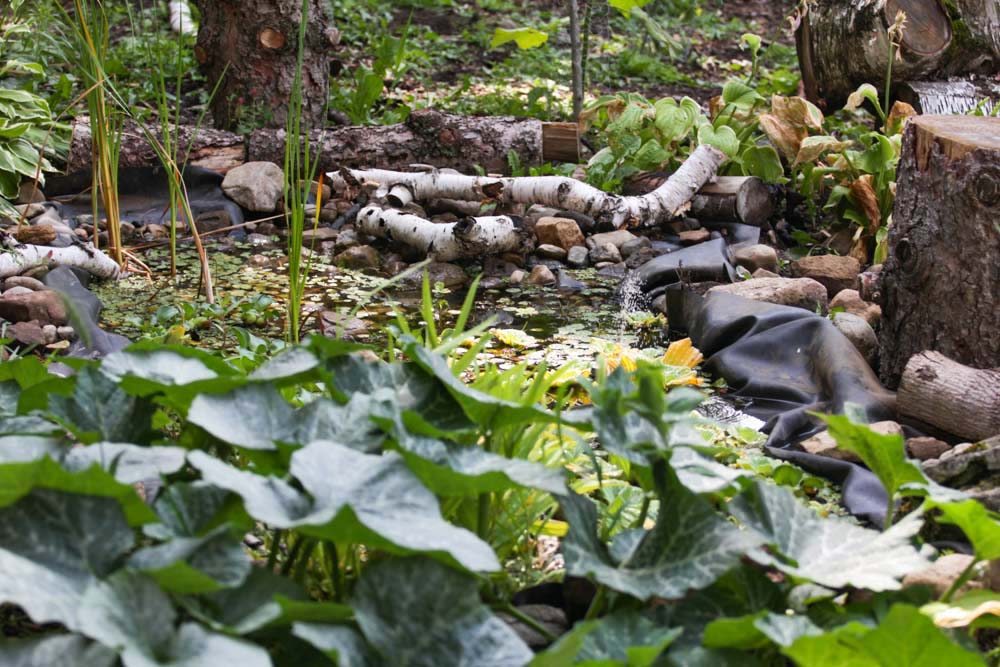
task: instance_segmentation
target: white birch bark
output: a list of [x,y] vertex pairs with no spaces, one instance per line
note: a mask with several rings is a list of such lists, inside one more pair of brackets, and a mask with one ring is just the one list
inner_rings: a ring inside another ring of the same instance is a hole
[[13,245],[13,247],[0,249],[0,279],[20,274],[34,267],[54,263],[60,265],[79,267],[102,279],[116,279],[121,277],[121,269],[115,262],[102,252],[90,246],[72,246],[60,248],[32,245]]
[[440,198],[470,201],[495,200],[503,204],[535,204],[575,211],[589,216],[600,222],[610,222],[615,228],[650,226],[667,222],[682,213],[697,191],[714,177],[725,156],[712,146],[703,145],[698,147],[673,175],[656,190],[641,196],[623,196],[607,193],[577,180],[556,176],[495,178],[450,174],[437,171],[416,173],[374,169],[362,170],[345,170],[327,175],[332,186],[340,192],[348,186],[345,176],[358,183],[376,183],[380,189],[375,196],[384,196],[391,190],[398,193],[400,185],[409,188],[414,200],[421,201]]
[[463,258],[477,257],[517,250],[521,240],[513,220],[509,216],[469,217],[453,223],[435,223],[416,215],[371,205],[364,208],[358,213],[356,224],[359,231],[371,236],[397,241],[423,252],[432,259],[445,262]]

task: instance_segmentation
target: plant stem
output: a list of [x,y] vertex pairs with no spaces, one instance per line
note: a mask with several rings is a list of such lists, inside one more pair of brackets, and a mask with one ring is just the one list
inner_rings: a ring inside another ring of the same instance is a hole
[[490,492],[480,494],[478,500],[477,523],[477,534],[480,538],[485,540],[487,535],[491,501]]
[[639,515],[636,522],[635,527],[636,528],[642,529],[645,523],[651,503],[651,498],[647,495],[644,496]]
[[953,583],[949,587],[941,597],[940,602],[950,602],[955,593],[970,580],[974,572],[980,561],[974,558]]
[[271,543],[271,547],[267,562],[267,569],[273,572],[275,565],[276,565],[281,543],[283,536],[283,530],[278,529],[273,532]]
[[282,565],[281,569],[281,573],[283,576],[287,576],[291,573],[292,569],[306,539],[300,536],[296,538],[296,539],[292,547],[286,560]]
[[890,96],[890,92],[892,76],[893,60],[895,56],[896,46],[890,38],[889,55],[885,85],[883,111],[884,111],[883,120],[883,132],[888,134],[889,130],[888,125],[888,120]]
[[586,613],[584,620],[592,620],[598,616],[603,609],[607,595],[607,588],[603,585],[599,585],[595,595]]
[[512,616],[519,622],[527,626],[545,638],[548,642],[554,642],[559,638],[540,622],[526,614],[510,603],[495,604],[491,607],[497,611],[502,611]]
[[293,573],[293,579],[299,583],[303,584],[309,561],[318,543],[317,540],[309,539],[297,560]]
[[339,556],[336,544],[332,541],[324,544],[324,553],[326,558],[335,600],[343,600],[343,592],[340,579],[340,569]]

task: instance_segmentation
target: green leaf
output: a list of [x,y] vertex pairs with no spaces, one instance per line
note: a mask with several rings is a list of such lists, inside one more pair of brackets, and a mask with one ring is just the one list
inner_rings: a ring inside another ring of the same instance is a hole
[[716,130],[709,124],[705,124],[700,127],[698,133],[698,140],[699,144],[706,144],[715,147],[724,153],[728,158],[733,159],[739,155],[740,149],[740,141],[735,131],[727,125],[723,125]]
[[0,601],[19,605],[37,623],[59,622],[71,630],[82,630],[91,610],[82,605],[84,596],[100,577],[108,576],[119,564],[120,560],[134,545],[135,537],[120,506],[113,499],[78,495],[38,489],[32,492],[13,505],[0,510]]
[[956,525],[961,529],[973,546],[977,560],[991,561],[1000,558],[1000,514],[987,509],[979,501],[972,499],[954,502],[940,502],[932,499],[927,502],[929,507],[937,508],[941,512],[941,516],[936,518],[936,522]]
[[373,667],[377,664],[371,650],[359,633],[347,626],[310,623],[296,623],[293,627],[293,635],[302,639],[321,651],[339,667]]
[[266,384],[250,384],[224,394],[199,394],[191,404],[188,414],[188,422],[200,427],[221,441],[243,448],[258,450],[275,450],[275,440],[284,440],[294,431],[295,411],[277,388]]
[[543,652],[537,654],[533,660],[529,663],[528,667],[565,667],[572,664],[582,649],[586,637],[597,628],[599,621],[582,621],[576,623],[570,631],[560,636],[558,640]]
[[528,27],[512,29],[498,28],[495,31],[490,44],[490,48],[496,48],[512,41],[516,43],[519,49],[529,49],[534,48],[543,44],[548,41],[548,34],[544,32]]
[[113,667],[117,661],[117,654],[108,648],[76,635],[57,635],[23,640],[0,640],[0,663],[7,667]]
[[575,576],[593,576],[596,581],[616,591],[627,593],[643,601],[655,596],[671,599],[682,598],[689,590],[705,588],[740,561],[742,556],[761,544],[762,538],[748,531],[742,531],[717,514],[708,502],[688,490],[670,473],[666,488],[660,492],[660,509],[655,528],[647,532],[628,556],[617,561],[597,536],[597,512],[593,503],[586,498],[572,494],[562,500],[562,506],[571,527],[562,545],[568,573]]
[[632,9],[637,8],[642,8],[652,0],[609,0],[608,4],[612,7],[619,10],[624,16],[628,17],[631,13]]
[[870,530],[833,516],[822,518],[798,500],[789,489],[758,481],[729,503],[730,512],[746,527],[758,533],[785,558],[761,549],[750,554],[751,558],[762,564],[775,567],[794,577],[832,588],[853,587],[878,591],[900,589],[899,579],[908,573],[925,567],[927,563],[914,548],[911,541],[922,525],[921,517],[913,512],[884,533]]
[[751,145],[744,150],[740,157],[746,175],[755,176],[769,183],[780,183],[784,181],[784,169],[779,155],[774,147],[770,145],[761,146]]
[[103,440],[109,442],[147,442],[152,436],[152,417],[157,407],[146,399],[132,396],[118,387],[116,383],[94,367],[88,366],[77,372],[75,388],[71,397],[52,395],[49,401],[50,412],[65,423],[79,439],[87,443]]
[[361,631],[387,663],[399,667],[507,667],[527,664],[533,654],[510,627],[490,612],[479,600],[479,582],[472,577],[425,558],[407,558],[384,561],[366,569],[356,587],[352,602]]
[[137,445],[113,443],[96,443],[86,447],[74,447],[68,451],[62,462],[63,466],[70,471],[83,471],[95,465],[110,473],[121,483],[130,484],[174,473],[180,470],[185,463],[186,451],[179,447],[160,446],[156,447],[142,447]]
[[185,408],[198,393],[208,391],[219,391],[228,387],[231,383],[243,380],[234,369],[220,359],[204,351],[189,347],[156,345],[146,342],[133,345],[126,350],[109,355],[101,362],[101,371],[121,386],[124,391],[139,396],[146,396],[159,393],[167,394],[176,404]]
[[682,628],[672,628],[660,626],[649,618],[636,611],[623,611],[614,613],[602,619],[595,629],[587,634],[583,639],[581,650],[576,657],[576,662],[600,662],[600,664],[621,665],[628,667],[649,667],[660,657],[667,648],[682,632]]
[[176,537],[163,544],[142,548],[129,558],[129,567],[145,573],[158,582],[162,589],[174,593],[188,594],[201,593],[239,586],[250,573],[251,562],[239,538],[234,536],[231,528],[227,525],[218,528],[201,537]]
[[[722,92],[722,99],[725,104],[730,105],[730,104],[742,109],[750,109],[761,97],[755,89],[737,80],[731,80],[724,85]],[[757,39],[759,46],[759,36]],[[750,37],[756,37],[751,34]]]

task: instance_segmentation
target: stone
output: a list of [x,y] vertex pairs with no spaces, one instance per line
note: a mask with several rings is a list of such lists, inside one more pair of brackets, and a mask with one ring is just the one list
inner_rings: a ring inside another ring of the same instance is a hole
[[148,223],[143,227],[144,234],[152,240],[161,240],[169,237],[169,228],[165,225],[157,223]]
[[57,335],[60,340],[72,340],[75,336],[75,331],[74,327],[70,326],[59,326],[56,331]]
[[[469,283],[469,277],[463,268],[455,264],[439,262],[433,262],[424,269],[427,273],[432,286],[438,283],[442,283],[446,288],[459,288],[463,287]],[[418,284],[422,282],[422,272],[416,272],[408,281]]]
[[861,266],[857,259],[847,256],[825,255],[819,255],[801,258],[792,263],[791,272],[794,277],[804,277],[813,279],[822,284],[827,289],[828,295],[831,299],[843,289],[855,289],[858,285],[858,276],[861,270]]
[[268,236],[275,235],[278,233],[278,229],[276,225],[271,222],[266,221],[257,224],[256,232],[260,234]]
[[333,257],[333,263],[339,266],[360,270],[377,268],[379,265],[379,256],[377,252],[373,247],[366,245],[360,245],[349,248]]
[[833,324],[846,336],[865,359],[870,366],[874,367],[877,356],[879,343],[877,336],[869,323],[861,317],[847,312],[838,312],[832,317]]
[[533,267],[525,282],[531,285],[548,285],[556,283],[556,278],[551,269],[544,265],[540,264]]
[[330,240],[335,240],[339,236],[339,232],[329,227],[322,227],[314,228],[310,227],[307,229],[303,230],[302,238],[304,242],[312,243],[314,241],[320,242]]
[[49,324],[63,325],[67,323],[67,314],[62,300],[56,292],[51,290],[33,291],[11,296],[6,295],[0,296],[0,317],[13,322],[20,322],[38,320],[42,325]]
[[876,304],[869,303],[861,299],[859,292],[853,289],[843,289],[830,302],[830,310],[839,308],[850,314],[863,318],[869,325],[874,325],[881,317],[881,308]]
[[20,275],[18,276],[11,276],[5,279],[3,283],[4,290],[17,286],[27,288],[33,291],[37,291],[46,289],[46,286],[39,280],[26,276]]
[[519,268],[524,268],[525,263],[524,256],[518,253],[514,252],[506,252],[508,253],[503,253],[500,257],[503,261],[508,262],[514,265]]
[[335,241],[335,250],[339,253],[356,246],[360,245],[357,233],[352,229],[342,229],[337,237]]
[[770,246],[763,244],[756,244],[739,248],[734,251],[734,258],[737,265],[745,268],[752,274],[756,271],[762,269],[771,272],[777,272],[778,268],[778,256],[776,251]]
[[385,263],[383,270],[389,276],[396,276],[409,268],[409,264],[404,261],[396,259]]
[[568,255],[567,250],[559,246],[550,244],[541,244],[535,250],[535,254],[539,257],[553,260],[562,261],[566,260]]
[[[803,450],[810,453],[831,458],[860,463],[861,459],[853,452],[839,449],[833,437],[829,432],[825,430],[799,443]],[[868,428],[881,435],[903,435],[903,429],[897,422],[887,420],[870,424]]]
[[486,256],[483,261],[483,273],[489,276],[501,276],[505,277],[511,275],[511,273],[520,267],[499,257],[493,256]]
[[556,245],[568,251],[571,247],[585,244],[584,237],[577,223],[573,220],[567,218],[549,217],[541,217],[535,225],[535,234],[540,244]]
[[12,287],[5,289],[3,293],[3,297],[15,296],[21,294],[30,294],[35,291],[30,288],[22,286],[12,286]]
[[654,249],[650,247],[644,247],[633,253],[625,260],[626,267],[630,269],[635,269],[654,259],[658,256]]
[[710,239],[711,235],[711,231],[704,229],[697,229],[695,230],[689,230],[681,231],[678,236],[681,244],[685,246],[697,245]]
[[509,280],[512,285],[520,285],[525,279],[527,274],[521,269],[517,269],[510,274]]
[[42,327],[38,321],[30,321],[26,322],[19,322],[9,326],[6,329],[6,334],[18,342],[24,345],[42,345],[46,344],[45,337]]
[[282,169],[278,165],[268,162],[249,162],[233,168],[227,172],[222,185],[223,192],[248,211],[270,213],[276,210],[284,192],[284,177]]
[[252,233],[247,236],[247,243],[253,247],[262,247],[271,245],[272,241],[270,236],[259,233]]
[[569,266],[573,268],[584,268],[588,266],[589,260],[589,249],[585,246],[578,245],[571,247],[568,251],[566,261]]
[[638,237],[627,230],[617,230],[613,231],[595,234],[587,238],[587,247],[592,249],[609,243],[620,249],[622,246]]
[[50,345],[56,342],[58,339],[57,327],[52,324],[47,324],[42,327],[42,332],[45,344]]
[[782,277],[779,274],[769,270],[761,268],[756,270],[752,272],[752,278],[778,278]]
[[589,257],[592,263],[596,265],[600,263],[607,262],[614,264],[623,261],[617,246],[611,243],[604,243],[597,246],[590,251]]
[[46,209],[42,203],[29,203],[27,204],[15,205],[14,207],[18,214],[20,216],[28,220],[32,219],[44,213]]
[[644,249],[651,249],[653,243],[646,237],[637,237],[623,243],[619,248],[622,257],[626,259],[630,258],[632,255]]
[[57,235],[56,231],[51,225],[45,224],[39,225],[23,225],[17,228],[14,235],[18,242],[23,244],[38,245],[48,245],[56,239]]
[[911,457],[923,461],[932,459],[936,459],[949,450],[950,446],[946,443],[936,438],[930,437],[915,437],[913,438],[908,438],[905,442],[907,454]]
[[357,317],[349,318],[347,314],[337,311],[325,310],[320,313],[320,329],[323,335],[328,337],[351,340],[367,334],[370,328],[370,322]]
[[[569,628],[569,623],[563,609],[553,606],[541,604],[526,604],[517,606],[518,611],[533,620],[539,625],[543,627],[552,635],[557,637],[566,633]],[[532,650],[538,651],[548,646],[551,642],[548,638],[537,630],[508,613],[501,610],[495,615],[508,625]]]
[[586,288],[585,284],[571,276],[567,271],[563,270],[556,271],[557,281],[557,288],[564,289],[581,290]]
[[[954,553],[939,557],[925,569],[908,574],[903,579],[903,587],[908,588],[916,586],[928,586],[933,590],[935,598],[941,597],[974,561],[974,556],[964,554]],[[960,591],[966,592],[975,588],[982,588],[982,583],[972,580],[964,585]]]
[[628,270],[623,262],[617,263],[608,263],[604,266],[598,268],[598,275],[614,278],[623,278]]
[[859,285],[858,289],[860,297],[865,301],[870,303],[875,302],[881,302],[881,274],[883,267],[882,263],[870,267],[859,275]]
[[46,199],[45,194],[37,183],[33,181],[26,181],[21,184],[15,203],[21,205],[43,203]]
[[827,290],[820,283],[808,278],[779,278],[756,278],[741,282],[713,287],[708,292],[724,292],[752,300],[802,308],[813,312],[826,309],[828,301]]
[[957,488],[963,488],[984,479],[1000,478],[1000,435],[975,443],[962,443],[946,451],[937,459],[928,460],[923,463],[924,472],[932,479],[938,483]]

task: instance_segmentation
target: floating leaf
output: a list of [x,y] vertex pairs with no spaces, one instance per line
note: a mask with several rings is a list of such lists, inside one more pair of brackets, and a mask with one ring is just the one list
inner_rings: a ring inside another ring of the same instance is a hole
[[703,359],[703,355],[698,349],[694,347],[689,337],[672,342],[666,350],[661,360],[663,364],[673,366],[681,366],[693,368],[702,363]]
[[537,346],[537,339],[521,330],[515,329],[495,329],[490,329],[489,333],[506,346],[518,349]]

